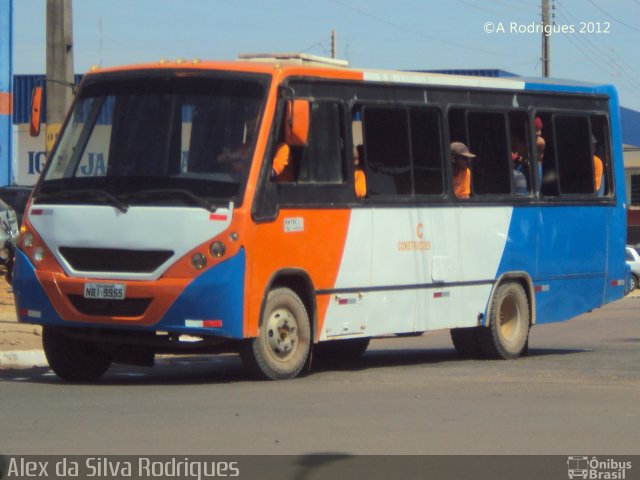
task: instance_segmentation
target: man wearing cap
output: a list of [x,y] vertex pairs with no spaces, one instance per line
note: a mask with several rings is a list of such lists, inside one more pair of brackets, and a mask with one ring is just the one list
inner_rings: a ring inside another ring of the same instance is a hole
[[469,198],[471,194],[470,183],[471,185],[470,159],[475,158],[477,155],[472,154],[464,143],[460,142],[452,142],[450,146],[452,163],[454,192],[457,198],[464,199]]

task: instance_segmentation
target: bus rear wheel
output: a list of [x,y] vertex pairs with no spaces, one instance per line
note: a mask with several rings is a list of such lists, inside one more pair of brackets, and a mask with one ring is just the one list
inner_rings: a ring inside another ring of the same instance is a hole
[[467,358],[476,359],[481,357],[481,354],[478,342],[478,329],[484,327],[471,327],[467,328],[455,328],[450,330],[450,333],[453,344],[458,354],[463,358]]
[[505,359],[515,359],[525,352],[527,345],[530,326],[530,312],[528,298],[522,286],[515,282],[507,282],[500,285],[494,295],[491,304],[490,323],[489,327],[482,327],[477,331],[478,337],[478,345],[483,355],[488,358]]
[[242,359],[246,366],[261,378],[275,380],[295,378],[309,363],[311,352],[311,340],[309,316],[305,307],[299,296],[292,289],[282,287],[274,289],[269,292],[262,317],[258,336],[245,344],[241,352]]
[[49,365],[56,375],[62,379],[71,382],[89,382],[97,380],[108,370],[112,363],[112,355],[100,349],[97,343],[74,338],[50,327],[43,327],[43,349]]

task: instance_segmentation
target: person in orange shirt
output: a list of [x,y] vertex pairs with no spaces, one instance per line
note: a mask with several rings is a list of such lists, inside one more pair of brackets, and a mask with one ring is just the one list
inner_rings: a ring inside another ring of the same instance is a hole
[[[601,159],[594,153],[593,159],[594,167],[594,179],[595,193],[599,196],[604,196],[604,185],[602,184],[603,174],[603,163]],[[592,137],[593,150],[595,153],[597,146],[598,141],[595,136]]]
[[454,192],[457,198],[462,199],[466,199],[470,197],[471,193],[471,182],[470,159],[475,158],[477,155],[472,154],[464,143],[460,142],[453,142],[450,146],[452,163]]
[[600,197],[602,194],[600,191],[602,185],[603,169],[603,163],[601,159],[595,154],[593,158],[594,164],[594,175],[595,191]]
[[288,182],[293,181],[293,172],[290,164],[291,158],[291,151],[289,145],[283,141],[277,148],[273,159],[271,176],[272,180],[280,182]]
[[364,171],[362,167],[362,163],[364,159],[364,150],[363,145],[359,145],[353,148],[354,168],[354,182],[356,197],[361,198],[365,197],[367,193],[366,178]]

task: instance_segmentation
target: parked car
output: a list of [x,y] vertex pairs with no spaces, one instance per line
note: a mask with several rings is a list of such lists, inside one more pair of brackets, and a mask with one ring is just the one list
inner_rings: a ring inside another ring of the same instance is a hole
[[626,248],[626,262],[631,268],[631,277],[630,292],[636,289],[638,285],[640,277],[640,246],[629,246],[629,244]]
[[6,186],[0,187],[0,199],[12,207],[17,216],[18,225],[21,225],[24,212],[32,187],[26,186],[19,186]]

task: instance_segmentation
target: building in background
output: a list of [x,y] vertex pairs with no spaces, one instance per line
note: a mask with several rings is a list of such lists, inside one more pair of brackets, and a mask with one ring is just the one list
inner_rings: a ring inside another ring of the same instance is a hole
[[[14,91],[13,100],[14,104],[13,119],[13,154],[11,164],[11,185],[33,185],[37,180],[46,162],[46,76],[42,75],[14,75]],[[31,95],[33,88],[38,85],[44,86],[44,96],[42,106],[42,125],[39,137],[31,137],[29,124],[31,108]],[[81,81],[82,75],[77,74],[74,80],[77,85]]]

